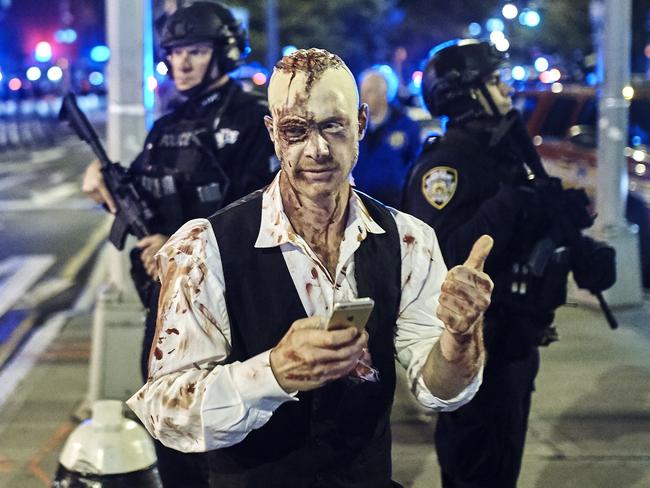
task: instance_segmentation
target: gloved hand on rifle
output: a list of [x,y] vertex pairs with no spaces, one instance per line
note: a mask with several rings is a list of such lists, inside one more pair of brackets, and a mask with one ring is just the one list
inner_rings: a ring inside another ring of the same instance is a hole
[[581,241],[571,249],[571,267],[577,286],[594,293],[603,291],[613,286],[616,280],[616,262],[615,249],[604,242],[598,241],[587,236],[582,236]]

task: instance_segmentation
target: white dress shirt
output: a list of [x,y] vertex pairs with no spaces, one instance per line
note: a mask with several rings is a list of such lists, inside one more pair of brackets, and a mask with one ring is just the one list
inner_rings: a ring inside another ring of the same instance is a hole
[[[126,402],[153,436],[169,447],[186,452],[200,452],[229,446],[238,443],[252,430],[262,427],[283,402],[298,400],[295,394],[288,394],[279,386],[270,367],[268,350],[245,361],[225,364],[231,349],[231,332],[224,294],[225,286],[219,248],[210,223],[205,219],[196,219],[187,223],[175,233],[157,254],[162,286],[159,304],[156,343],[151,351],[148,382]],[[458,396],[450,400],[439,399],[429,392],[422,378],[421,369],[433,344],[439,339],[444,326],[436,315],[440,287],[447,272],[433,229],[412,216],[390,209],[396,222],[401,244],[401,294],[395,340],[397,359],[405,368],[413,393],[424,406],[441,411],[452,410],[466,403],[473,397],[481,383],[482,370]],[[350,191],[349,212],[335,275],[331,275],[302,237],[295,233],[283,209],[278,175],[263,195],[260,230],[254,247],[261,248],[279,246],[307,316],[329,316],[334,303],[357,297],[354,254],[368,233],[380,234],[385,232],[371,217],[358,195]]]

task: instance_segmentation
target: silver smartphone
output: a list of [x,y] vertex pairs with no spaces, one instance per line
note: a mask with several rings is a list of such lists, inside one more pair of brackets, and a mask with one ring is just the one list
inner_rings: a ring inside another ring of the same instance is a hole
[[359,298],[349,301],[335,303],[327,327],[328,330],[333,330],[347,326],[352,324],[361,332],[365,330],[365,326],[372,311],[374,306],[374,300],[368,297]]

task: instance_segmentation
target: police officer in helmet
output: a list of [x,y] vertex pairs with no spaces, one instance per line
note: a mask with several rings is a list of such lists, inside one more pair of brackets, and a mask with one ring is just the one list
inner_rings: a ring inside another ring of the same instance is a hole
[[[268,111],[265,99],[245,92],[228,74],[239,66],[249,51],[247,36],[240,24],[225,6],[214,2],[197,2],[177,10],[165,20],[161,35],[161,46],[165,52],[170,75],[178,90],[187,100],[172,112],[157,120],[146,139],[144,149],[130,166],[128,172],[142,191],[155,215],[150,225],[154,233],[139,241],[132,252],[132,275],[141,298],[147,309],[146,330],[142,358],[143,375],[146,380],[148,358],[154,333],[158,295],[156,253],[172,233],[189,219],[207,217],[229,203],[269,183],[272,178],[273,147],[268,137],[263,120]],[[206,482],[192,479],[192,469],[180,462],[176,452],[168,459],[166,453],[161,453],[162,445],[157,445],[159,464],[165,487],[207,486]],[[114,214],[115,205],[105,186],[98,161],[93,161],[84,174],[83,189],[90,197],[106,205]]]
[[[487,359],[482,386],[473,401],[456,411],[439,414],[435,440],[444,488],[468,487],[511,488],[516,486],[521,464],[534,381],[539,365],[538,347],[553,339],[554,310],[566,301],[566,278],[572,262],[565,252],[553,249],[541,273],[532,273],[530,265],[534,250],[539,249],[539,243],[550,242],[548,230],[554,226],[546,206],[556,203],[544,201],[544,195],[531,182],[531,172],[522,159],[523,149],[532,147],[527,133],[519,139],[512,137],[517,112],[512,110],[511,88],[501,80],[499,70],[506,57],[490,43],[472,39],[446,42],[433,49],[423,71],[422,95],[430,114],[448,119],[446,134],[428,139],[407,180],[401,209],[425,221],[435,229],[448,268],[460,264],[477,236],[488,234],[494,238],[494,247],[484,267],[495,285],[491,303],[485,315],[485,341]],[[605,289],[613,283],[613,273],[584,285],[589,289]],[[603,247],[606,260],[603,269],[612,269],[613,252]],[[591,249],[599,248],[577,232],[576,239]],[[599,267],[586,265],[585,270]],[[526,128],[520,123],[520,133]]]
[[479,120],[498,120],[513,107],[510,97],[511,87],[500,80],[499,71],[507,56],[500,52],[489,42],[469,39],[449,41],[434,48],[423,72],[422,87],[422,95],[428,110],[435,116],[447,116],[453,125],[465,124]]

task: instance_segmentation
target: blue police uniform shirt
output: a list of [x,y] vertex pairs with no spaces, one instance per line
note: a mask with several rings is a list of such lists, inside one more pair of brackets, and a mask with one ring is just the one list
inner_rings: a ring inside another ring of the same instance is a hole
[[385,120],[380,124],[374,127],[369,126],[364,139],[360,142],[358,162],[353,171],[353,175],[356,187],[361,191],[379,200],[389,206],[396,208],[400,207],[402,192],[406,176],[418,153],[420,146],[420,134],[418,124],[406,115],[400,108],[391,106]]

